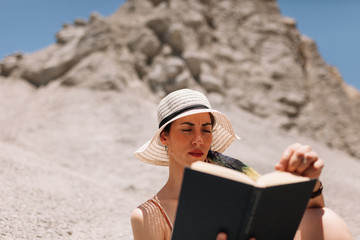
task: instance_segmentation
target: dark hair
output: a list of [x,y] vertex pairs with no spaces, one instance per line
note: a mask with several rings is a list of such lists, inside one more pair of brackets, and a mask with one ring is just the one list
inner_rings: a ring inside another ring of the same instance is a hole
[[[165,134],[169,134],[171,128],[172,122],[167,125],[165,127],[163,130],[163,131]],[[212,127],[213,128],[216,122],[215,119],[214,115],[212,113],[208,113],[210,114],[211,123]]]

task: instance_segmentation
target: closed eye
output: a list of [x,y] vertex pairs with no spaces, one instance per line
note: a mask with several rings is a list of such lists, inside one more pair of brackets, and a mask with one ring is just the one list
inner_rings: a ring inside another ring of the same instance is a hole
[[189,132],[193,130],[191,129],[182,129],[181,131],[185,132]]

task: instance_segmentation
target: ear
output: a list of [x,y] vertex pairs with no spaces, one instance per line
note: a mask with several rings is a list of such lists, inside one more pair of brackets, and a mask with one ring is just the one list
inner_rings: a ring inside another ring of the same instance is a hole
[[163,143],[161,144],[168,145],[168,135],[164,132],[166,131],[162,131],[160,134],[160,141]]

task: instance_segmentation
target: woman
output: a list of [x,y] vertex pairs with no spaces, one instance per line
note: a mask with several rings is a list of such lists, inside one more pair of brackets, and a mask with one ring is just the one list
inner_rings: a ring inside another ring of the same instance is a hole
[[[134,240],[156,240],[171,239],[172,228],[175,218],[183,175],[184,167],[189,166],[196,161],[204,161],[237,169],[254,178],[259,175],[253,169],[239,162],[227,162],[225,157],[220,154],[237,138],[229,120],[221,113],[212,109],[208,100],[202,93],[187,89],[183,89],[171,93],[160,102],[158,110],[159,129],[152,139],[135,152],[136,157],[147,163],[165,166],[169,166],[169,177],[162,189],[151,199],[134,210],[131,217]],[[295,239],[331,239],[335,239],[340,233],[341,239],[352,239],[344,222],[334,213],[330,210],[325,208],[324,200],[321,192],[323,188],[319,180],[314,189],[314,197],[309,200],[308,207],[296,235]],[[295,173],[312,178],[319,178],[323,167],[324,163],[309,146],[295,144],[287,147],[275,169]],[[216,239],[227,239],[226,233],[219,233]]]

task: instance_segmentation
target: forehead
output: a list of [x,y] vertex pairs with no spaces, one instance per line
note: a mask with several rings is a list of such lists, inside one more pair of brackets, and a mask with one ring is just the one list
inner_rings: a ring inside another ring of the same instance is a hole
[[206,112],[204,113],[200,113],[187,116],[183,117],[178,119],[173,122],[175,124],[180,124],[185,122],[189,122],[194,123],[194,124],[198,122],[203,123],[211,123],[210,113]]

